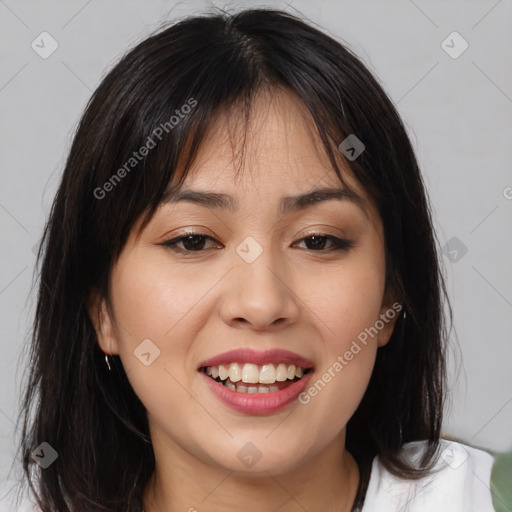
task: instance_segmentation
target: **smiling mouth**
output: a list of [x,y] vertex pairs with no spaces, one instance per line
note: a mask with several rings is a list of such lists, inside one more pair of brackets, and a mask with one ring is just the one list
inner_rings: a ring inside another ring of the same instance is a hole
[[281,363],[276,364],[270,363],[259,365],[248,363],[234,363],[203,367],[199,370],[204,372],[208,377],[233,391],[252,394],[259,393],[271,393],[279,391],[302,379],[304,375],[308,374],[314,368],[304,368],[293,364]]

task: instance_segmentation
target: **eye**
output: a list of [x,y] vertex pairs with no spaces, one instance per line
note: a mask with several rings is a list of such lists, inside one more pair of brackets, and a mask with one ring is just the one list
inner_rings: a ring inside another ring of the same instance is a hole
[[[202,252],[208,248],[205,249],[205,242],[210,241],[217,242],[215,239],[203,233],[195,232],[191,232],[162,243],[161,245],[168,247],[173,251],[183,253]],[[307,249],[316,252],[321,252],[343,250],[347,250],[353,247],[354,243],[348,240],[338,238],[334,236],[318,233],[313,233],[295,243],[305,242]],[[330,243],[331,247],[326,249],[325,246],[326,242]]]
[[302,238],[299,242],[305,241],[307,247],[306,248],[316,252],[326,251],[327,250],[324,248],[326,240],[332,244],[330,250],[331,251],[343,250],[347,250],[353,247],[354,243],[348,240],[338,238],[334,236],[318,233],[311,233],[308,237]]
[[[186,235],[174,238],[161,244],[177,252],[200,252],[204,249],[205,241],[207,240],[216,241],[211,237],[202,233],[192,232],[186,233]],[[179,247],[178,244],[183,244],[183,248]]]

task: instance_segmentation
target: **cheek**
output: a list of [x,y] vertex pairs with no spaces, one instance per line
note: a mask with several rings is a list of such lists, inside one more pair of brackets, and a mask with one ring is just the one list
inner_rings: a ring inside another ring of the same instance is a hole
[[315,290],[312,306],[321,322],[318,327],[324,334],[329,350],[344,350],[347,344],[367,328],[373,325],[379,317],[383,298],[385,283],[385,265],[384,258],[378,246],[356,253],[340,265],[318,276],[311,278],[307,285],[307,289]]
[[194,281],[184,273],[173,272],[169,267],[147,256],[137,258],[135,254],[128,260],[120,261],[112,280],[112,296],[115,307],[115,316],[118,325],[116,331],[119,344],[119,353],[126,373],[135,391],[150,410],[155,388],[159,389],[159,395],[180,399],[178,391],[180,387],[176,381],[183,383],[185,378],[190,374],[186,365],[191,343],[200,327],[197,316],[201,308],[195,306],[199,305],[204,294],[204,286],[194,286]]
[[[324,329],[323,334],[324,348],[321,366],[315,369],[315,373],[307,388],[299,398],[299,402],[305,406],[304,415],[308,417],[318,418],[317,425],[320,439],[331,439],[340,432],[355,412],[365,393],[373,371],[377,349],[376,339],[369,336],[365,330],[370,323],[366,320],[371,316],[364,311],[365,303],[351,302],[340,316],[337,321],[333,320],[329,330]],[[363,313],[359,307],[363,308]]]
[[180,350],[180,340],[185,340],[184,331],[189,332],[197,324],[195,320],[201,309],[201,299],[208,287],[212,287],[215,281],[208,283],[208,276],[200,280],[188,270],[181,268],[177,270],[166,262],[165,258],[153,251],[134,250],[129,259],[120,263],[116,273],[113,277],[113,299],[116,306],[116,317],[121,325],[126,327],[125,332],[132,343],[138,343],[145,338],[153,339],[162,351],[173,339],[173,349]]
[[[147,411],[153,442],[158,444],[162,439],[171,440],[199,457],[204,455],[199,448],[200,444],[192,441],[204,438],[204,424],[212,419],[205,416],[205,410],[190,392],[191,386],[190,380],[194,374],[188,364],[191,346],[201,325],[198,316],[202,308],[201,299],[208,289],[206,280],[199,281],[185,272],[177,272],[168,266],[147,256],[118,266],[118,272],[113,278],[113,299],[116,306],[116,318],[121,324],[117,330],[119,342],[119,354],[131,386]],[[157,347],[158,355],[149,365],[145,365],[134,353],[143,340],[149,340]],[[167,450],[167,445],[154,449]],[[177,413],[183,420],[177,421]],[[204,421],[192,421],[196,417]]]
[[[174,425],[173,436],[181,437],[184,444],[190,432],[176,424],[176,411],[200,415],[202,410],[191,398],[187,381],[191,374],[187,366],[187,356],[199,322],[195,320],[194,305],[199,303],[204,292],[190,285],[190,278],[182,273],[172,272],[160,262],[139,258],[118,266],[117,274],[113,278],[112,292],[116,318],[118,322],[117,335],[119,343],[119,354],[128,379],[134,391],[146,408],[148,414],[158,426]],[[150,353],[148,363],[145,353]]]
[[310,414],[320,417],[328,416],[330,421],[323,422],[321,428],[326,437],[332,436],[346,424],[357,408],[365,392],[373,370],[377,349],[377,337],[371,328],[379,318],[385,284],[384,261],[378,246],[366,251],[360,251],[356,257],[347,260],[345,264],[316,279],[315,298],[311,308],[316,314],[316,329],[320,332],[323,343],[322,366],[315,371],[315,377],[301,399]]

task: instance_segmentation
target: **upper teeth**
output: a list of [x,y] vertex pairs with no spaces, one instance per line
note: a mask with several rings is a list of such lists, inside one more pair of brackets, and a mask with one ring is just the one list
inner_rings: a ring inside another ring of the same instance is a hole
[[249,363],[238,363],[234,362],[230,364],[222,364],[206,368],[206,373],[215,379],[219,376],[222,381],[228,378],[233,382],[241,381],[245,383],[254,383],[271,384],[277,381],[284,381],[288,379],[292,380],[296,377],[302,377],[304,373],[303,368],[290,364],[280,363],[276,365],[270,363],[260,366]]

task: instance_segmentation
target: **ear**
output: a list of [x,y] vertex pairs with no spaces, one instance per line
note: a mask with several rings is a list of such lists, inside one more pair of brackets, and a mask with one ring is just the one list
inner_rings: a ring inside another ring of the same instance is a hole
[[[403,306],[392,297],[386,296],[381,308],[379,319],[382,322],[383,326],[378,332],[377,343],[379,347],[385,346],[389,341],[393,332],[398,318],[402,312]],[[379,321],[379,326],[381,325]]]
[[101,349],[105,354],[112,355],[118,355],[119,351],[119,347],[116,333],[113,324],[112,318],[107,306],[105,298],[100,296],[98,292],[92,292],[87,302],[87,310],[92,323],[96,332],[98,343]]

